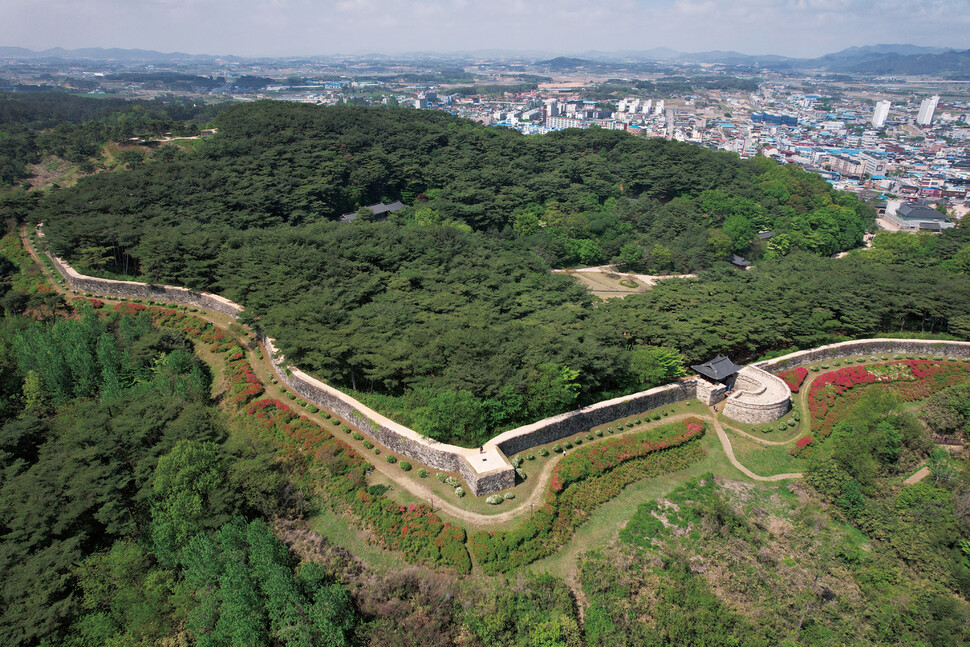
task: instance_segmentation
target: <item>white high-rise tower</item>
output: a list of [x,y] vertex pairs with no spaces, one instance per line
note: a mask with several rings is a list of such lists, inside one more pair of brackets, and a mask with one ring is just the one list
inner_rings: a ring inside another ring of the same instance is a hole
[[922,101],[916,121],[918,125],[930,125],[933,120],[936,108],[940,98],[937,94]]
[[888,116],[889,110],[891,106],[891,102],[887,100],[880,100],[875,105],[871,122],[874,127],[883,127]]

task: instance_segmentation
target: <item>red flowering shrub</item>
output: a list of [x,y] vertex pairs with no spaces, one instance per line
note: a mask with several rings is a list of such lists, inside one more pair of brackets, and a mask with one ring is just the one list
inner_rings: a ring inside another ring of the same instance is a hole
[[836,423],[855,402],[861,394],[856,387],[874,384],[884,384],[906,402],[924,399],[936,391],[970,379],[966,364],[951,361],[909,360],[890,364],[871,365],[868,370],[860,366],[847,367],[823,374],[815,379],[809,391],[808,403],[812,418],[812,430],[821,439],[827,438]]
[[225,374],[228,380],[230,393],[236,406],[244,405],[264,392],[263,386],[253,371],[249,363],[237,358],[237,361],[228,363],[225,370]]
[[808,370],[804,366],[780,373],[779,373],[777,377],[781,378],[789,387],[792,393],[798,393],[801,386],[805,380],[808,374]]
[[554,470],[545,497],[545,504],[536,510],[531,518],[510,531],[474,533],[468,544],[477,561],[487,573],[503,572],[532,562],[550,554],[565,542],[599,505],[615,497],[631,482],[681,469],[703,456],[705,451],[696,443],[689,442],[703,435],[704,427],[700,420],[692,419],[685,422],[673,424],[582,448],[565,456]]
[[102,300],[94,298],[82,297],[78,296],[71,299],[73,302],[86,301],[90,304],[93,308],[98,309],[102,308],[106,303]]
[[808,447],[812,444],[813,440],[812,436],[807,435],[797,440],[795,446],[790,453],[794,456],[798,456]]
[[703,423],[695,418],[684,422],[666,426],[662,429],[673,431],[677,434],[658,440],[651,439],[658,434],[658,430],[650,430],[601,442],[571,453],[564,457],[554,469],[549,488],[553,492],[559,492],[570,484],[587,478],[592,475],[599,475],[621,463],[647,454],[683,444],[701,435],[704,430]]
[[113,309],[116,312],[122,315],[136,315],[145,310],[146,306],[142,304],[123,302],[115,305]]

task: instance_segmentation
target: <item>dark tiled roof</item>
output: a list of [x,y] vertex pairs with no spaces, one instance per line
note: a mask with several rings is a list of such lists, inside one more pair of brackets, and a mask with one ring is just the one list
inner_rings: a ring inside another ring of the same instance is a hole
[[751,265],[752,263],[748,260],[744,258],[737,255],[733,255],[730,261],[732,264],[741,267],[746,267]]
[[725,356],[717,356],[716,358],[700,365],[695,365],[691,367],[695,371],[714,380],[721,380],[739,371],[742,367],[735,364]]
[[946,216],[935,209],[919,205],[915,205],[908,203],[903,203],[897,210],[898,216],[907,220],[927,220],[936,221],[947,220]]
[[[364,207],[372,212],[376,216],[380,216],[385,214],[394,212],[401,209],[405,206],[401,201],[396,201],[389,204],[385,204],[381,202]],[[359,216],[356,212],[350,212],[342,215],[339,220],[340,222],[347,223],[351,222]]]

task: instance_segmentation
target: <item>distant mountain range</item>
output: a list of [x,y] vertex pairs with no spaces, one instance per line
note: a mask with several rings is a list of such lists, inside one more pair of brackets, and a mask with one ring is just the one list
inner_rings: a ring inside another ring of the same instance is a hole
[[204,61],[211,60],[216,57],[206,55],[195,55],[178,52],[164,53],[152,50],[111,48],[85,48],[69,50],[59,47],[38,51],[17,47],[6,47],[0,46],[0,59],[6,58],[17,59],[51,59],[74,60],[113,61],[125,63],[141,63],[190,61]]
[[[970,76],[970,50],[918,46],[907,44],[880,44],[870,46],[852,47],[816,58],[795,58],[776,55],[750,55],[732,51],[682,52],[662,47],[646,50],[609,52],[589,51],[570,57],[561,56],[538,61],[538,64],[552,71],[567,71],[580,69],[599,71],[642,69],[650,64],[712,64],[781,70],[814,70],[838,73],[893,75],[912,75],[929,74]],[[0,47],[0,59],[63,60],[87,60],[134,64],[141,63],[212,62],[218,57],[177,52],[167,53],[143,49],[89,48],[67,50],[59,47],[40,51],[17,47]],[[341,56],[341,59],[365,58],[370,59],[406,59],[417,55],[413,54],[398,57],[374,54],[365,57]],[[337,57],[315,56],[311,57],[279,57],[282,61],[294,58],[319,60]],[[543,57],[537,52],[520,52],[521,56],[535,60]],[[222,60],[259,60],[254,58],[221,55]],[[451,56],[472,56],[472,52],[455,52]],[[513,52],[502,50],[503,57]],[[432,53],[420,53],[425,58]]]
[[626,61],[650,61],[687,64],[713,64],[785,70],[815,70],[831,72],[914,75],[919,74],[966,74],[970,68],[970,50],[960,51],[946,48],[926,47],[904,44],[881,44],[872,46],[852,47],[816,58],[795,58],[776,55],[750,55],[732,51],[713,51],[694,53],[679,52],[668,48],[658,48],[641,51],[600,52],[596,51],[586,52],[571,60],[578,61],[589,59],[598,63]]

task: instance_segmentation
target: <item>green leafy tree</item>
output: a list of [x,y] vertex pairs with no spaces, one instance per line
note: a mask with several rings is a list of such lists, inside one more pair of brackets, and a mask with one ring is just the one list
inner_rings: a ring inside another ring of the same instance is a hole
[[482,439],[485,433],[483,403],[468,391],[444,391],[431,396],[427,405],[414,411],[414,418],[417,429],[432,438],[447,442],[454,438],[462,438],[467,440]]
[[221,499],[220,490],[224,482],[225,476],[220,449],[215,443],[184,440],[177,443],[168,454],[160,457],[152,481],[152,494],[153,498],[151,532],[154,550],[163,564],[174,564],[179,553],[193,536],[205,528],[217,526],[226,519],[226,504]]
[[23,414],[36,417],[42,417],[48,414],[50,410],[40,378],[37,372],[30,368],[24,381],[23,386],[24,409]]
[[526,399],[526,404],[532,416],[539,418],[556,414],[572,408],[578,399],[580,388],[578,381],[579,371],[565,366],[559,366],[553,363],[545,363],[538,366],[527,392]]
[[620,249],[619,262],[623,269],[629,269],[638,266],[642,259],[643,253],[639,246],[632,242],[628,242]]
[[78,619],[74,623],[67,645],[84,645],[99,644],[108,647],[121,647],[125,645],[146,645],[162,641],[174,633],[177,615],[175,607],[176,578],[173,572],[153,566],[151,556],[142,544],[128,540],[119,540],[107,552],[94,554],[83,561],[76,569],[77,589],[82,592]]
[[638,384],[646,388],[654,387],[686,374],[684,356],[676,350],[668,347],[640,346],[634,348],[630,356],[630,371]]

